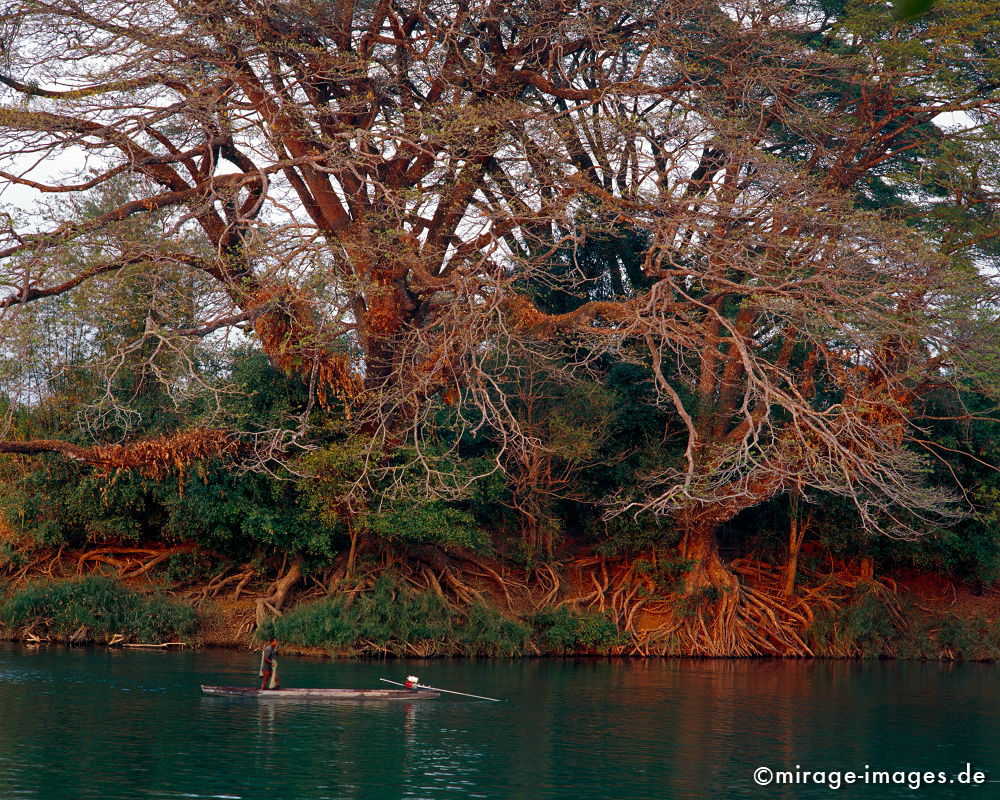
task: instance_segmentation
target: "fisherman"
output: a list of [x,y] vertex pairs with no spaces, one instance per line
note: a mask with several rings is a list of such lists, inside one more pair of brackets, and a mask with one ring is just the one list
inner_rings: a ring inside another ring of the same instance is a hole
[[280,689],[277,671],[277,659],[278,641],[276,637],[271,637],[267,645],[263,648],[262,657],[259,675],[262,679],[260,689]]

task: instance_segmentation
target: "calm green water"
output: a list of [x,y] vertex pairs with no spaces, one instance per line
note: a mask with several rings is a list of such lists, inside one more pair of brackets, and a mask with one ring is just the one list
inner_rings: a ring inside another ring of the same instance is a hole
[[904,785],[757,786],[753,770],[866,770],[945,772],[951,781],[969,761],[992,780],[1000,779],[1000,702],[996,689],[1000,671],[994,666],[898,663],[570,660],[455,661],[366,663],[283,658],[284,685],[376,687],[380,676],[396,678],[412,671],[431,684],[507,698],[503,704],[447,698],[413,703],[337,703],[202,697],[198,684],[249,684],[257,670],[254,654],[222,651],[168,653],[4,646],[0,646],[0,798],[239,798],[272,800],[326,798],[603,798],[1000,798],[1000,783],[933,785],[915,790]]

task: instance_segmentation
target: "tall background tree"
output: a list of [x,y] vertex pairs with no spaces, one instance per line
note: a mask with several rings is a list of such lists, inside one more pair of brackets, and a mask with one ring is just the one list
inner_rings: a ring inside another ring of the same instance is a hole
[[[711,625],[692,628],[691,650],[712,653],[757,647],[739,621],[740,589],[716,551],[718,527],[781,493],[820,491],[849,498],[866,529],[908,535],[952,511],[948,493],[927,484],[914,426],[926,397],[973,383],[987,396],[993,391],[998,81],[996,3],[940,2],[925,16],[901,22],[888,7],[836,2],[341,2],[63,2],[5,4],[0,18],[3,52],[0,178],[48,196],[104,191],[104,205],[52,205],[49,219],[7,220],[0,246],[4,347],[15,356],[20,328],[36,308],[89,290],[92,304],[118,302],[128,275],[143,275],[172,299],[152,303],[126,339],[93,359],[109,388],[84,442],[10,439],[0,451],[53,452],[111,467],[253,451],[260,466],[311,445],[317,409],[368,443],[364,467],[334,504],[349,515],[357,499],[423,467],[427,490],[451,497],[470,485],[468,468],[450,469],[467,438],[487,431],[495,447],[480,474],[502,469],[524,482],[530,449],[549,447],[505,386],[536,358],[571,376],[628,363],[644,370],[667,429],[657,462],[606,502],[608,513],[656,512],[682,530],[688,595],[712,590]],[[204,401],[173,430],[199,425],[197,441],[167,434],[156,448],[137,448],[119,426],[140,395],[114,390],[127,357],[145,356],[165,395],[223,392],[227,380],[205,381],[200,353],[249,338],[282,370],[308,387],[300,421],[265,431],[225,419],[224,403]],[[446,448],[435,426],[444,413],[453,430]],[[534,498],[518,506],[537,517]]]

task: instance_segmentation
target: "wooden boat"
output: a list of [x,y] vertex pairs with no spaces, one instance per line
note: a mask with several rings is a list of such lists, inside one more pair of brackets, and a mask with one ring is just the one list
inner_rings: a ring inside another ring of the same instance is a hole
[[426,690],[388,689],[285,688],[273,690],[263,690],[251,687],[221,686],[202,685],[201,689],[205,694],[221,696],[276,699],[353,700],[421,700],[439,697],[439,692]]

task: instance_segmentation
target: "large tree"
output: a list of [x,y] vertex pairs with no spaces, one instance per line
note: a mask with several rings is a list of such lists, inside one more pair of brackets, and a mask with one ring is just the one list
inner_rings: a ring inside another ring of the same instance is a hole
[[[899,22],[888,9],[835,2],[449,2],[445,0],[302,2],[52,0],[4,3],[0,178],[41,193],[74,196],[128,176],[129,197],[111,206],[53,221],[6,222],[0,256],[5,331],[31,307],[89,286],[113,290],[116,276],[134,270],[188,274],[190,297],[182,320],[150,313],[136,339],[183,351],[188,341],[238,327],[252,331],[275,365],[304,377],[319,402],[348,416],[383,453],[410,437],[417,453],[433,407],[444,402],[470,426],[491,425],[503,452],[522,452],[535,441],[503,394],[504,347],[542,358],[561,342],[560,362],[626,359],[646,367],[677,438],[639,492],[611,500],[618,509],[652,509],[674,517],[685,530],[684,551],[695,564],[687,589],[735,585],[714,552],[714,530],[743,511],[785,490],[821,489],[850,496],[872,529],[914,531],[922,514],[942,512],[946,498],[923,489],[908,423],[924,392],[988,375],[992,325],[998,90],[996,3],[942,2],[916,21]],[[617,238],[639,257],[609,257],[597,268],[573,256],[590,242]],[[87,461],[87,447],[24,441],[0,444],[8,452],[56,450]],[[548,283],[576,299],[558,311],[539,302],[538,286]],[[93,450],[106,463],[136,450]]]

